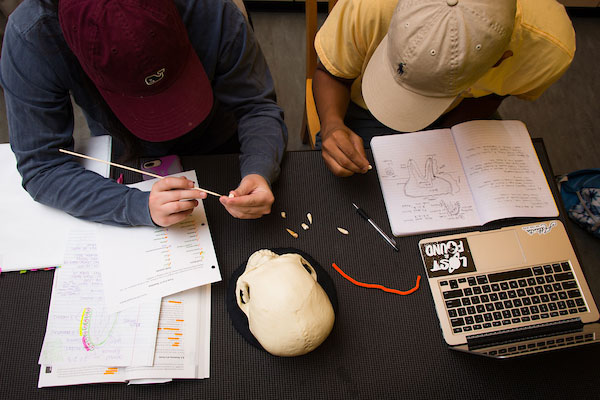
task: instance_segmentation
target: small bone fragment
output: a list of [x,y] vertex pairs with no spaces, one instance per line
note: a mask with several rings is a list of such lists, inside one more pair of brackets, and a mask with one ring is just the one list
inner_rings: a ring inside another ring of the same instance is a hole
[[312,222],[313,222],[311,213],[307,213],[307,218],[310,224],[312,224]]
[[309,227],[306,223],[302,223],[301,225],[304,230],[308,230],[309,228]]
[[281,217],[285,219],[286,217],[286,213],[285,211],[281,211],[280,216],[281,214]]
[[292,237],[297,238],[298,238],[298,234],[295,232],[287,228],[286,229],[287,231]]
[[345,235],[348,235],[349,234],[348,230],[345,229],[340,227],[337,227],[337,230],[341,233]]

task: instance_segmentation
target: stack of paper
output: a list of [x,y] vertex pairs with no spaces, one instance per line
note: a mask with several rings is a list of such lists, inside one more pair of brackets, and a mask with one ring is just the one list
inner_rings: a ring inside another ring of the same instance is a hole
[[[68,237],[63,266],[55,272],[47,329],[39,362],[41,366],[39,387],[105,382],[153,383],[184,378],[207,378],[209,373],[210,327],[210,284],[221,279],[203,204],[201,202],[191,215],[180,223],[168,228],[137,227],[127,228],[93,224],[85,229],[72,229]],[[155,181],[146,181],[133,186],[148,191]],[[180,174],[197,183],[195,171]]]
[[[2,196],[0,196],[0,209],[2,220],[0,227],[0,271],[5,272],[32,269],[38,269],[62,265],[65,252],[66,238],[69,230],[81,228],[92,223],[77,219],[59,210],[44,205],[34,201],[21,185],[22,178],[17,170],[15,156],[11,149],[10,144],[0,144],[0,182],[2,182]],[[111,146],[111,136],[96,136],[76,143],[75,150],[82,153],[110,162]],[[105,177],[109,177],[109,167],[105,164],[82,159],[83,166]],[[36,251],[30,251],[31,243],[35,243]]]

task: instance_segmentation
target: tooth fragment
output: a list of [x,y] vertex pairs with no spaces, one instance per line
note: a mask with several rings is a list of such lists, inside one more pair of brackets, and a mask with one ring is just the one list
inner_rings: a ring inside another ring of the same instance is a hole
[[345,235],[348,235],[349,234],[348,230],[345,229],[340,227],[337,227],[337,230],[341,233]]
[[297,238],[298,238],[298,234],[295,232],[287,228],[286,229],[286,230],[292,237]]
[[304,230],[308,230],[309,228],[309,227],[306,223],[302,223],[301,225]]
[[307,218],[310,224],[314,223],[313,222],[311,213],[307,213]]

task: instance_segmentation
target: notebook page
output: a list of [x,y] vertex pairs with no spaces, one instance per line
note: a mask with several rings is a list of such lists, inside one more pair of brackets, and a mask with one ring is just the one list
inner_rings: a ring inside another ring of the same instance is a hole
[[480,215],[484,223],[497,219],[513,217],[558,217],[558,210],[538,159],[529,134],[524,124],[519,121],[487,121],[472,121],[457,125],[453,129],[454,137],[468,181]]
[[433,130],[411,133],[374,137],[371,143],[384,200],[393,234],[398,236],[421,232],[429,232],[458,227],[479,225],[480,223],[450,130]]

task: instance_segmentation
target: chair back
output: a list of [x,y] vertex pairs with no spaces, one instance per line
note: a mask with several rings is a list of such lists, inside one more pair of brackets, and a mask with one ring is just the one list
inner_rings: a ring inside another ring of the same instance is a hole
[[[320,124],[313,96],[312,87],[312,80],[317,64],[317,55],[314,46],[315,37],[318,29],[317,0],[305,0],[306,45],[305,103],[304,116],[301,131],[302,143],[308,143],[314,150],[316,135],[320,129]],[[328,0],[328,12],[330,12],[336,4],[337,0]]]

